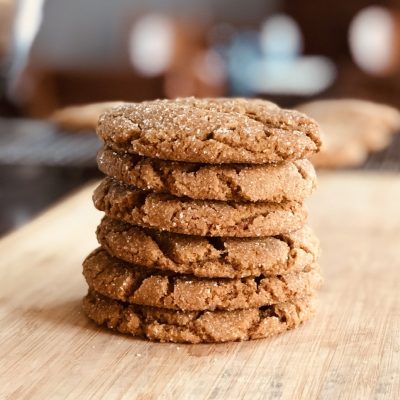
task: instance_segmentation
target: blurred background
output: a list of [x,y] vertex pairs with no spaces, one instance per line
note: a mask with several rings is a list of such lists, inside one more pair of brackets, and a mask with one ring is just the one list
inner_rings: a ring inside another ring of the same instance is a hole
[[[134,101],[164,97],[191,96],[239,96],[267,98],[285,107],[293,107],[297,104],[314,99],[352,97],[376,101],[400,107],[400,1],[332,0],[321,2],[309,0],[251,0],[243,1],[221,0],[0,0],[0,235],[24,222],[59,198],[88,180],[99,177],[95,164],[95,152],[100,145],[92,129],[72,132],[51,122],[51,117],[56,110],[71,105],[115,100]],[[386,156],[377,154],[375,160]]]

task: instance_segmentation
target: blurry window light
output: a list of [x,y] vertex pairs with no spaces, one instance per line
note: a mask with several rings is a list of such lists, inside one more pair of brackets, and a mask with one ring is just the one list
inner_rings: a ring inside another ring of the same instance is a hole
[[336,69],[334,65],[328,58],[320,56],[308,56],[302,55],[303,45],[302,33],[297,23],[292,17],[282,14],[276,14],[266,19],[262,27],[259,36],[260,46],[262,51],[261,58],[253,60],[246,69],[247,82],[252,92],[293,95],[314,95],[328,88],[333,82],[336,75]]
[[372,6],[362,10],[356,15],[351,23],[349,33],[349,42],[352,55],[356,63],[365,71],[372,74],[382,74],[389,68],[392,61],[396,31],[395,22],[389,11],[382,7],[376,6]]
[[276,14],[266,19],[262,26],[260,34],[260,43],[263,53],[271,57],[278,57],[297,56],[302,52],[303,46],[303,41],[300,29],[296,21],[290,16],[283,14]]
[[257,92],[273,94],[298,95],[306,95],[310,96],[321,92],[329,87],[333,82],[336,76],[336,69],[333,63],[327,58],[320,56],[305,56],[296,58],[289,62],[283,62],[278,60],[270,62],[266,61],[256,62],[249,66],[247,73],[248,81],[249,85],[253,92]]
[[204,82],[210,85],[220,85],[224,83],[226,78],[226,73],[225,64],[221,56],[214,50],[210,49],[203,52],[195,59],[194,66],[194,71],[197,77]]
[[261,57],[258,38],[260,38],[257,31],[242,30],[235,33],[229,46],[225,50],[221,52],[225,58],[227,72],[229,76],[231,93],[236,96],[250,96],[254,94],[249,87],[247,70],[250,65],[260,59]]
[[216,46],[227,45],[232,39],[234,35],[236,30],[234,26],[228,23],[218,23],[215,25],[211,26],[207,34],[208,40],[211,45]]
[[130,32],[129,39],[129,52],[130,62],[137,71],[143,75],[150,77],[159,75],[165,72],[171,64],[173,56],[174,40],[175,31],[171,19],[165,16],[156,14],[149,14],[139,19],[133,26]]
[[[46,0],[38,0],[34,1],[30,0],[20,0],[17,4],[17,10],[13,30],[12,57],[11,67],[9,71],[8,94],[15,101],[24,100],[19,97],[24,97],[28,93],[20,93],[18,86],[20,78],[28,63],[31,49],[41,24],[43,16],[43,7]],[[28,91],[28,87],[24,88]]]

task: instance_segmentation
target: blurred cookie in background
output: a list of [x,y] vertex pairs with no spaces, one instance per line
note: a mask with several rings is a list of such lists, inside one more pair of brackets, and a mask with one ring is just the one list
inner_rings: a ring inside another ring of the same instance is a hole
[[70,131],[95,131],[99,117],[102,113],[114,107],[124,104],[122,101],[111,101],[109,102],[102,102],[79,105],[74,106],[70,106],[56,110],[50,117],[50,121],[54,123],[58,127],[63,130]]
[[357,166],[364,163],[370,153],[384,149],[391,141],[394,133],[400,130],[400,112],[391,106],[357,99],[332,99],[328,100],[319,100],[301,104],[294,108],[313,118],[320,124],[323,141],[322,150],[311,158],[314,165],[320,168],[336,168]]

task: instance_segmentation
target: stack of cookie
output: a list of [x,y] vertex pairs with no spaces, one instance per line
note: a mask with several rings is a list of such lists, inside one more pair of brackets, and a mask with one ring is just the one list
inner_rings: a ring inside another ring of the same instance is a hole
[[319,249],[318,241],[306,223],[307,213],[302,202],[316,187],[315,172],[307,157],[318,151],[320,146],[318,125],[300,112],[285,110],[268,101],[237,99],[205,99],[183,98],[122,105],[103,114],[99,120],[98,133],[106,144],[98,156],[99,169],[107,175],[93,195],[95,207],[106,213],[97,230],[100,247],[90,254],[84,262],[84,274],[90,290],[83,303],[84,312],[95,322],[121,332],[165,342],[221,342],[269,337],[295,327],[313,315],[313,299],[321,281],[317,260]]

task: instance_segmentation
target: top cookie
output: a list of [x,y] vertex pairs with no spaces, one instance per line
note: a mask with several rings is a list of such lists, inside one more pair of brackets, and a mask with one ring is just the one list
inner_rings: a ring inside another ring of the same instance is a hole
[[159,100],[123,105],[106,112],[100,117],[97,129],[99,135],[113,150],[168,160],[217,164],[222,163],[242,163],[257,164],[306,158],[319,150],[321,144],[318,125],[305,115],[296,111],[282,109],[273,103],[256,99],[249,100],[238,98],[230,99],[224,98],[212,99],[180,98],[175,100]]

